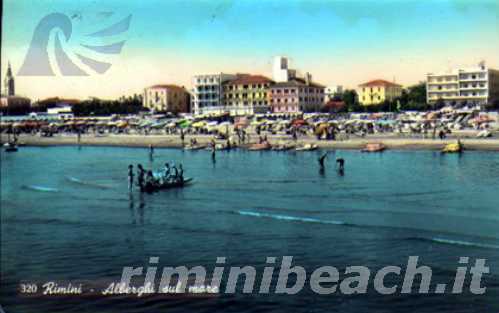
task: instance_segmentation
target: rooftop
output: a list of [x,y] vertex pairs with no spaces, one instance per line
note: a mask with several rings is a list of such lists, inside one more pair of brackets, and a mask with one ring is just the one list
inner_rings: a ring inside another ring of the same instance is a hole
[[402,87],[401,85],[381,79],[375,79],[377,80],[372,80],[368,82],[361,84],[358,86],[365,87],[379,86],[390,87]]
[[460,73],[471,73],[484,72],[488,70],[488,68],[486,67],[481,67],[477,66],[475,67],[457,68],[445,71],[433,73],[427,73],[428,76],[455,76],[459,74]]
[[150,89],[180,89],[184,90],[184,87],[178,86],[179,85],[169,84],[156,84],[158,85],[154,85],[147,88]]
[[300,87],[309,86],[317,88],[325,88],[324,86],[314,82],[310,81],[308,85],[307,84],[305,80],[306,79],[298,78],[293,78],[286,82],[279,82],[273,85],[275,87]]
[[229,85],[242,84],[256,84],[269,83],[273,82],[272,80],[262,75],[241,74],[238,74],[236,78],[228,81],[225,83]]

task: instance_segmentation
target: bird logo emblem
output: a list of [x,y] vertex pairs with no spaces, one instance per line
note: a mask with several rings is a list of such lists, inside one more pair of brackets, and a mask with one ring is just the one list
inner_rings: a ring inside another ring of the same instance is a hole
[[[23,63],[18,72],[18,76],[56,76],[54,69],[55,63],[61,76],[87,76],[91,73],[103,74],[111,68],[112,64],[102,60],[112,55],[120,54],[126,41],[115,39],[128,31],[132,16],[131,14],[113,24],[83,35],[83,40],[77,42],[76,45],[72,42],[73,26],[73,19],[81,19],[81,15],[75,14],[70,18],[66,14],[58,13],[51,13],[42,18],[34,30],[33,36]],[[91,44],[86,42],[90,41],[107,42],[104,44]],[[108,12],[106,16],[112,16],[113,12]]]

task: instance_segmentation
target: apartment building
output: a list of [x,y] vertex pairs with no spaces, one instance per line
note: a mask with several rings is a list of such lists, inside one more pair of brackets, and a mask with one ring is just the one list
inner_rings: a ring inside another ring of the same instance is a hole
[[470,106],[482,106],[493,103],[499,100],[499,71],[487,68],[483,63],[475,67],[454,69],[447,72],[437,73],[428,73],[426,82],[427,88],[427,103],[434,104],[438,101],[443,101],[444,105],[461,106],[465,105]]
[[223,93],[222,84],[230,80],[236,78],[237,75],[221,73],[215,74],[197,75],[193,77],[192,82],[193,89],[192,110],[195,114],[223,113],[227,111],[223,102]]
[[161,112],[184,113],[189,112],[190,100],[190,96],[186,89],[177,85],[167,84],[162,84],[158,85],[154,85],[144,89],[143,106],[149,109],[157,112]]
[[261,75],[238,74],[236,78],[223,83],[223,104],[226,110],[232,115],[240,115],[260,113],[267,113],[269,110],[269,95],[270,87],[274,82],[270,79]]

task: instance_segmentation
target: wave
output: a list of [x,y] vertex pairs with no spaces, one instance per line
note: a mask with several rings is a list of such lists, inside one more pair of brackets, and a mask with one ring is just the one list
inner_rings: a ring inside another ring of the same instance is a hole
[[441,244],[452,245],[460,246],[473,247],[491,249],[499,249],[499,245],[490,244],[484,243],[479,243],[470,241],[458,240],[449,239],[438,237],[427,238],[421,237],[414,237],[412,238],[406,238],[406,240],[412,240],[430,242]]
[[36,191],[45,192],[59,192],[59,189],[50,187],[34,185],[26,185],[28,186],[23,186],[23,188]]
[[304,183],[314,183],[318,182],[317,180],[305,179],[284,179],[264,180],[260,180],[256,179],[254,180],[250,180],[247,182],[252,183],[260,183],[279,184],[285,184]]
[[[338,220],[327,220],[316,218],[304,217],[258,212],[243,210],[232,212],[240,215],[263,218],[269,218],[279,220],[297,222],[326,224],[343,226],[365,228],[400,229],[413,231],[418,229],[404,227],[381,225],[374,225],[356,224]],[[435,243],[442,244],[463,246],[490,249],[499,249],[499,245],[469,241],[448,239],[440,237],[432,237],[428,238],[422,237],[411,237],[404,240],[429,241]]]
[[265,213],[254,212],[250,211],[240,210],[235,213],[242,215],[256,217],[270,218],[275,219],[288,221],[292,221],[310,223],[332,224],[335,225],[352,225],[343,221],[329,220],[324,220],[315,218],[284,215]]
[[71,182],[73,183],[91,187],[102,188],[108,189],[112,188],[112,187],[105,185],[98,184],[84,181],[75,177],[70,176],[66,176],[66,179]]

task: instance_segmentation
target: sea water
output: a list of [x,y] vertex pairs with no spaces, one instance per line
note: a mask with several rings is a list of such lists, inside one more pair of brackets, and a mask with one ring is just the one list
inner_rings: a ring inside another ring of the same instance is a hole
[[[224,310],[230,312],[415,312],[497,312],[499,308],[499,154],[492,152],[466,152],[461,155],[444,155],[430,151],[387,151],[381,154],[367,154],[354,151],[331,151],[327,157],[325,170],[320,172],[317,159],[323,152],[254,152],[237,150],[217,153],[215,164],[209,151],[184,151],[176,149],[156,149],[151,160],[147,149],[133,148],[67,146],[63,147],[21,147],[18,153],[1,153],[1,267],[0,302],[6,312],[212,312]],[[344,270],[347,266],[362,265],[375,270],[388,265],[405,265],[409,256],[419,256],[420,262],[433,268],[433,279],[448,282],[453,280],[459,257],[485,258],[491,271],[481,283],[487,287],[486,295],[460,294],[407,294],[381,295],[371,290],[365,295],[318,295],[305,288],[297,295],[265,295],[236,293],[205,299],[180,298],[86,297],[30,297],[19,293],[19,284],[26,282],[70,281],[78,282],[119,280],[124,266],[148,266],[148,259],[159,256],[158,268],[165,266],[203,266],[213,269],[217,257],[226,257],[226,266],[252,266],[263,269],[267,257],[293,256],[293,262],[311,272],[321,266],[333,266]],[[193,184],[185,188],[146,194],[127,190],[127,166],[140,163],[147,169],[160,169],[166,162],[184,165],[184,177],[194,177]],[[335,158],[345,158],[345,173],[341,176],[336,170]]]

